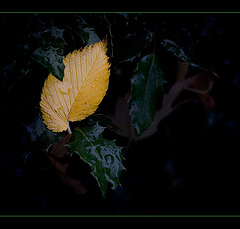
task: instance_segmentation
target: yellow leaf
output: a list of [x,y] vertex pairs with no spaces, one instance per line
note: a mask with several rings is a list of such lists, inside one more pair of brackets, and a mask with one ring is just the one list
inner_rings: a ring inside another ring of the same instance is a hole
[[65,67],[64,76],[62,82],[49,73],[49,75],[44,84],[42,91],[40,104],[44,122],[51,131],[60,132],[69,129],[69,121],[79,121],[84,119],[94,113],[105,95],[108,88],[110,69],[110,63],[108,62],[108,58],[106,54],[107,48],[107,41],[101,41],[93,45],[87,46],[82,50],[76,50],[73,52],[68,54],[63,60]]

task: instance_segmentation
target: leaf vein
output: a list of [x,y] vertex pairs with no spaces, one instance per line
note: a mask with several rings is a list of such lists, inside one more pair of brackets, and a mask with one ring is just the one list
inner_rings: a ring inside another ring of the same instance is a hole
[[[97,151],[98,156],[99,154],[100,160],[102,164],[103,165],[102,157],[100,153],[96,148],[91,141],[85,134],[82,130],[78,128],[78,129],[80,132],[87,140],[93,148],[96,153]],[[105,174],[106,172],[106,170],[104,166],[103,167],[102,165],[104,172]]]
[[150,79],[151,71],[152,73],[153,63],[155,58],[154,54],[153,56],[149,72],[147,78],[147,82],[144,96],[144,100],[142,112],[140,113],[144,114],[145,109],[144,108],[145,108],[146,100],[146,95],[148,90]]

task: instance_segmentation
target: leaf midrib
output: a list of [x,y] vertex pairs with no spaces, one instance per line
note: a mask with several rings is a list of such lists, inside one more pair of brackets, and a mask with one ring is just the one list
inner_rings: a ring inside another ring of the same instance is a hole
[[149,72],[147,76],[147,84],[145,88],[147,89],[145,89],[144,98],[144,102],[142,108],[142,112],[141,112],[143,116],[144,113],[146,101],[146,95],[148,90],[150,79],[150,75],[152,71],[154,59],[155,59],[155,55],[153,54],[152,60]]
[[106,170],[104,166],[103,167],[103,163],[102,158],[100,153],[92,143],[91,141],[85,134],[81,129],[77,128],[77,130],[81,131],[80,132],[87,140],[93,148],[96,153],[97,151],[98,156],[99,155],[102,166],[105,174],[106,174]]
[[[84,85],[84,84],[86,80],[89,76],[93,68],[93,67],[95,64],[97,60],[99,55],[100,55],[101,49],[96,56],[96,57],[89,72],[88,71],[87,75],[84,80],[82,85],[83,85]],[[81,90],[82,86],[81,85],[81,88],[77,91],[77,95],[75,96],[73,101],[70,107],[70,108],[67,119],[69,122],[69,117],[72,110],[73,104],[74,104],[77,97],[78,97],[79,93]],[[93,45],[92,48],[94,47]],[[92,56],[92,53],[91,54]]]

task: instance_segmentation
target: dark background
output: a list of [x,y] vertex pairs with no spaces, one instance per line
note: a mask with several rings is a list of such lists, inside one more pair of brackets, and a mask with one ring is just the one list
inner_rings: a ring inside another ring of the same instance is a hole
[[[72,177],[81,180],[88,190],[88,196],[81,196],[62,184],[46,155],[32,143],[25,128],[34,118],[39,108],[40,95],[43,83],[49,71],[39,64],[31,60],[24,48],[28,41],[29,26],[34,14],[0,14],[1,35],[0,90],[1,128],[2,132],[0,154],[0,214],[146,214],[240,214],[240,187],[239,182],[240,168],[239,164],[240,116],[239,102],[240,96],[240,83],[239,79],[240,67],[240,38],[238,26],[240,19],[240,14],[197,14],[140,14],[138,21],[133,23],[134,17],[128,17],[129,26],[137,24],[137,32],[142,31],[143,26],[153,31],[155,24],[160,38],[169,37],[178,42],[201,63],[201,66],[206,66],[214,70],[219,75],[214,80],[214,85],[210,93],[215,102],[214,108],[210,110],[205,110],[201,102],[197,99],[180,107],[160,123],[158,127],[158,132],[146,139],[130,143],[124,155],[124,165],[126,169],[122,172],[121,185],[116,191],[108,190],[107,198],[103,199],[97,185],[88,168],[79,158],[72,157],[68,173]],[[125,95],[130,88],[130,78],[136,66],[136,61],[119,63],[119,55],[111,59],[114,67],[111,73],[108,93],[97,111],[106,114],[113,114],[117,98]],[[164,64],[168,84],[165,90],[173,84],[175,77],[177,57],[158,45],[157,50]],[[124,27],[126,22],[124,18],[112,14],[107,16],[112,23],[113,42],[124,41],[124,29],[131,31],[131,27]],[[83,18],[94,27],[100,38],[110,33],[105,21],[97,20],[102,15],[94,14],[82,14]],[[57,26],[62,26],[63,22],[72,20],[70,14],[40,14],[41,20],[53,23]],[[124,148],[127,144],[128,139],[107,131],[106,136],[117,139],[117,143]],[[64,55],[82,45],[81,40],[71,46],[71,38],[65,38],[69,42],[65,49]],[[152,46],[148,46],[142,55],[152,50]],[[115,54],[120,52],[116,46]]]

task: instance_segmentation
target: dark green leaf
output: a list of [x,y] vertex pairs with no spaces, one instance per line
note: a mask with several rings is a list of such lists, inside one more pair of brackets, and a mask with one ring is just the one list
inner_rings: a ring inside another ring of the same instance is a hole
[[120,129],[117,125],[113,123],[111,118],[107,116],[106,116],[103,114],[94,114],[90,116],[89,119],[94,121],[95,123],[98,122],[100,122],[98,123],[102,126],[104,126],[110,129],[114,130],[118,130]]
[[36,61],[41,64],[49,70],[51,74],[57,78],[62,81],[64,75],[64,71],[65,67],[63,63],[63,56],[59,54],[59,52],[58,48],[54,48],[53,46],[49,46],[47,47],[41,47],[37,49],[33,52],[31,57]]
[[77,21],[76,19],[77,25],[77,26],[73,28],[73,30],[76,34],[82,38],[85,44],[90,45],[100,41],[100,39],[96,33],[95,34],[94,28],[90,27],[80,16],[77,16]]
[[66,43],[63,34],[64,30],[60,29],[53,25],[51,25],[41,20],[36,18],[33,22],[32,26],[31,39],[31,44],[34,46],[30,48],[34,51],[32,51],[30,56],[37,62],[41,64],[48,69],[51,74],[57,78],[62,81],[64,74],[64,69],[65,67],[63,63],[63,45]]
[[60,136],[61,138],[60,134],[55,134],[51,131],[47,129],[47,128],[43,122],[41,115],[38,113],[31,123],[24,125],[29,136],[31,140],[34,144],[36,147],[40,147],[42,150],[46,150],[50,145],[59,140]]
[[166,49],[168,51],[172,53],[173,53],[173,55],[180,59],[183,62],[189,62],[190,64],[190,60],[189,56],[184,49],[177,44],[173,41],[168,39],[164,39],[161,43]]
[[130,114],[132,118],[132,123],[135,133],[136,137],[139,137],[143,131],[144,131],[150,126],[153,121],[153,118],[156,106],[156,101],[160,93],[163,89],[163,85],[165,82],[164,77],[164,73],[160,65],[159,59],[153,54],[149,54],[141,59],[138,64],[134,74],[131,79],[131,88],[132,92],[130,100]]
[[[140,32],[142,33],[127,34],[126,37],[115,42],[114,49],[114,57],[120,62],[131,61],[138,57],[144,49],[145,48],[149,45],[152,40],[152,32],[147,30],[144,30]],[[137,40],[136,38],[137,36]]]
[[96,179],[101,190],[103,197],[106,197],[107,185],[109,181],[112,185],[112,187],[115,191],[120,182],[119,179],[121,172],[123,168],[122,159],[121,148],[115,144],[115,142],[111,140],[105,139],[102,136],[102,132],[104,131],[104,127],[102,127],[97,123],[88,127],[76,128],[73,133],[73,142],[69,143],[69,148],[71,153],[76,152],[85,162],[89,164],[92,170],[92,174]]
[[166,49],[166,50],[170,52],[179,59],[183,62],[186,62],[190,64],[191,66],[209,71],[216,75],[216,74],[212,68],[210,68],[207,66],[194,55],[193,56],[194,52],[193,50],[192,53],[188,50],[185,49],[172,40],[167,39],[163,39],[161,43]]
[[88,45],[90,45],[100,41],[100,39],[96,33],[94,32],[93,28],[87,27],[82,30],[83,38],[84,42]]

